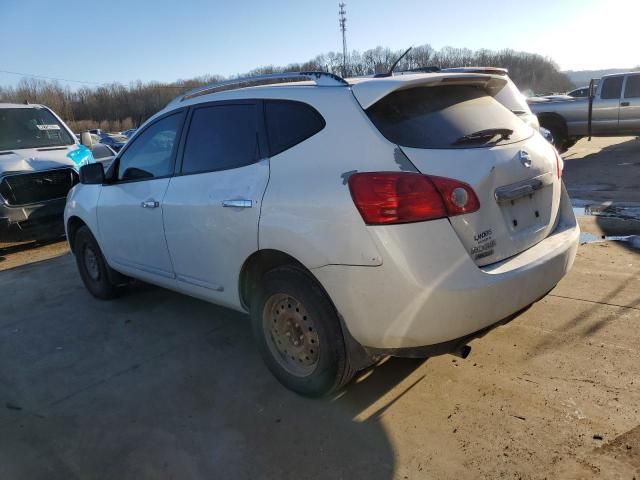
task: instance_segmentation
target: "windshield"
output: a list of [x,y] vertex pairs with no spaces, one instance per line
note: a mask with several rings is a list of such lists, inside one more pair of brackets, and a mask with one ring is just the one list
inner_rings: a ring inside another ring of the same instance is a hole
[[396,91],[385,97],[368,109],[367,113],[372,122],[387,139],[401,146],[417,148],[463,148],[487,146],[521,141],[533,133],[529,127],[484,90],[474,86],[460,85],[420,87]]
[[13,150],[71,145],[75,143],[72,137],[51,112],[45,108],[35,107],[31,108],[16,108],[0,109],[0,150]]

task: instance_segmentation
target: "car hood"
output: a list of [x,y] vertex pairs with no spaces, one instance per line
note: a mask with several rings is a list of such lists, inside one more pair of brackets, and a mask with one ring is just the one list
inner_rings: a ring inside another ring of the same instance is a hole
[[0,174],[12,172],[27,172],[48,170],[67,167],[72,167],[76,170],[79,170],[81,166],[95,161],[91,152],[87,147],[79,144],[74,145],[46,148],[25,149],[4,151],[0,152]]

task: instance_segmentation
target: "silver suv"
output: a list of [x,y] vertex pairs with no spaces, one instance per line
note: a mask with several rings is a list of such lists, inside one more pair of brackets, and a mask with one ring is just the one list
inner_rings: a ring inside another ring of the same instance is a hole
[[286,386],[302,394],[316,396],[335,391],[379,355],[424,355],[453,348],[465,337],[511,315],[545,295],[568,272],[577,250],[579,230],[561,179],[562,161],[552,146],[493,97],[505,86],[504,75],[444,72],[346,80],[327,73],[277,74],[207,86],[181,95],[139,129],[105,173],[101,164],[82,167],[79,184],[69,194],[65,215],[68,238],[86,288],[98,298],[114,298],[133,277],[251,314],[256,343],[271,372]]

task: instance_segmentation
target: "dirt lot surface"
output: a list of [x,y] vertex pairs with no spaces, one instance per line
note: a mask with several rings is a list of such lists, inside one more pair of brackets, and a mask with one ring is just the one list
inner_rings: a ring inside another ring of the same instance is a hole
[[[0,320],[0,479],[114,479],[271,478],[275,479],[338,478],[398,479],[485,478],[640,478],[640,257],[630,242],[604,241],[582,245],[572,272],[546,297],[514,319],[471,342],[472,353],[465,361],[449,355],[419,360],[389,359],[360,374],[348,388],[331,399],[307,400],[287,391],[272,378],[256,353],[246,316],[155,287],[136,283],[124,297],[111,303],[95,300],[84,290],[64,242],[0,253],[0,289],[3,299]],[[565,180],[576,198],[610,208],[639,201],[640,142],[630,139],[599,139],[600,144],[579,143],[567,154]],[[635,219],[588,215],[579,221],[592,234],[623,235],[637,226]]]

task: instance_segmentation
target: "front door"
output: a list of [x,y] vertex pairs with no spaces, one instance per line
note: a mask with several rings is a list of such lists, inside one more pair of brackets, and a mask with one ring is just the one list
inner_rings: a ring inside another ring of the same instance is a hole
[[182,111],[162,118],[151,124],[128,145],[116,161],[116,181],[102,188],[97,211],[100,240],[101,246],[110,264],[120,271],[152,282],[173,286],[174,274],[165,239],[162,214],[163,202],[174,168],[174,162],[184,115]]
[[238,277],[244,261],[258,249],[258,225],[262,199],[269,177],[269,164],[267,159],[260,160],[265,152],[260,103],[251,101],[238,103],[216,103],[197,107],[191,112],[181,165],[180,174],[171,179],[163,204],[166,237],[176,276],[178,288],[190,294],[234,308],[239,308]]

